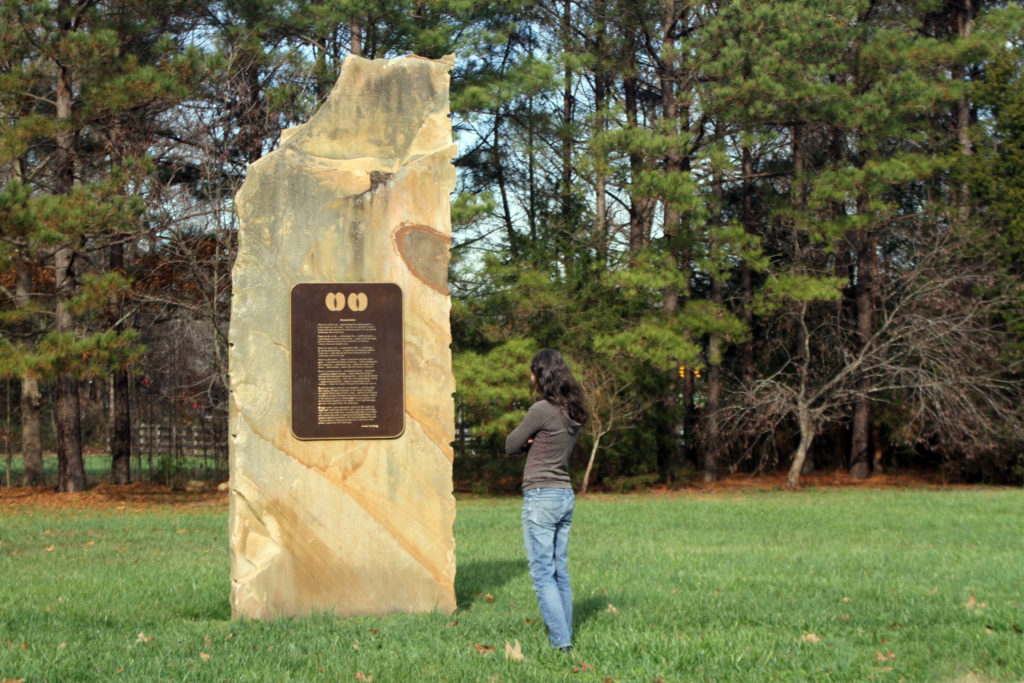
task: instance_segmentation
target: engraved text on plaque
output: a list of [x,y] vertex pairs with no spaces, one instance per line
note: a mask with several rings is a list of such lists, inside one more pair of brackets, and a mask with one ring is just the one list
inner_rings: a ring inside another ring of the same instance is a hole
[[399,436],[404,428],[403,352],[402,339],[402,294],[398,285],[387,283],[305,283],[294,286],[291,294],[292,432],[300,439],[367,438],[391,438]]

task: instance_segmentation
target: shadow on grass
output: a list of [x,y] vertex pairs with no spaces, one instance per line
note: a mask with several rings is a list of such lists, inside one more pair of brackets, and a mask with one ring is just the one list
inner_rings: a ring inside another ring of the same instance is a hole
[[592,596],[580,601],[574,601],[574,623],[578,631],[583,624],[591,619],[597,614],[606,610],[608,605],[607,600],[596,596]]
[[458,609],[468,609],[479,598],[495,592],[513,578],[518,575],[526,573],[527,569],[525,561],[501,560],[485,560],[483,561],[470,561],[458,564],[455,579],[455,587]]
[[231,620],[232,615],[230,601],[226,599],[218,599],[207,601],[198,601],[189,606],[179,610],[180,616],[186,620],[191,621],[220,621],[227,622]]

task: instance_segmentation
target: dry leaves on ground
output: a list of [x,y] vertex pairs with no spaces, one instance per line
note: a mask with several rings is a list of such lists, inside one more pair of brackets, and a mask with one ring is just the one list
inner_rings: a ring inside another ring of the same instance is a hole
[[972,594],[968,600],[968,601],[964,603],[965,608],[972,609],[983,608],[987,607],[987,603],[982,602],[978,602],[974,594]]
[[[228,491],[224,483],[216,487],[211,484],[200,490],[173,490],[163,485],[145,482],[136,482],[123,486],[102,482],[91,486],[86,492],[72,493],[58,493],[50,486],[24,487],[0,487],[0,508],[41,507],[51,509],[111,509],[119,511],[134,512],[157,506],[170,506],[176,508],[228,506]],[[944,482],[935,472],[902,472],[898,474],[879,473],[866,480],[853,480],[845,470],[817,472],[801,476],[800,488],[923,488],[938,489],[973,488],[973,485]],[[714,483],[695,479],[678,489],[665,486],[653,486],[647,491],[654,495],[700,495],[751,490],[780,490],[785,488],[786,471],[756,474],[736,473]],[[594,492],[595,496],[610,495]]]
[[515,640],[514,646],[507,640],[505,644],[505,659],[511,661],[525,661],[525,656],[523,655],[519,641]]

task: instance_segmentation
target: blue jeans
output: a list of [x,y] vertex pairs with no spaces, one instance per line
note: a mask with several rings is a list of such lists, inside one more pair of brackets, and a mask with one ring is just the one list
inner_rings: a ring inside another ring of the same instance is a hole
[[549,630],[549,638],[553,647],[558,648],[571,646],[573,609],[567,554],[570,528],[574,510],[574,495],[572,489],[561,489],[541,488],[524,491],[522,518],[525,548],[530,572],[542,616]]

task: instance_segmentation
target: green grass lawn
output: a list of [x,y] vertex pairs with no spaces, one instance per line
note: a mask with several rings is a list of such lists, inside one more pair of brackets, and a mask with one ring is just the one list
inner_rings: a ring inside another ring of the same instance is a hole
[[[702,495],[579,498],[570,553],[576,604],[576,648],[570,657],[550,650],[524,563],[516,499],[476,498],[459,500],[456,525],[458,610],[453,614],[419,614],[341,619],[326,616],[259,622],[230,620],[227,512],[223,506],[77,512],[22,508],[0,510],[0,679],[57,680],[405,681],[410,680],[823,681],[1024,681],[1024,491],[1007,489],[931,490],[848,490]],[[519,641],[525,660],[505,659],[505,644]]]

